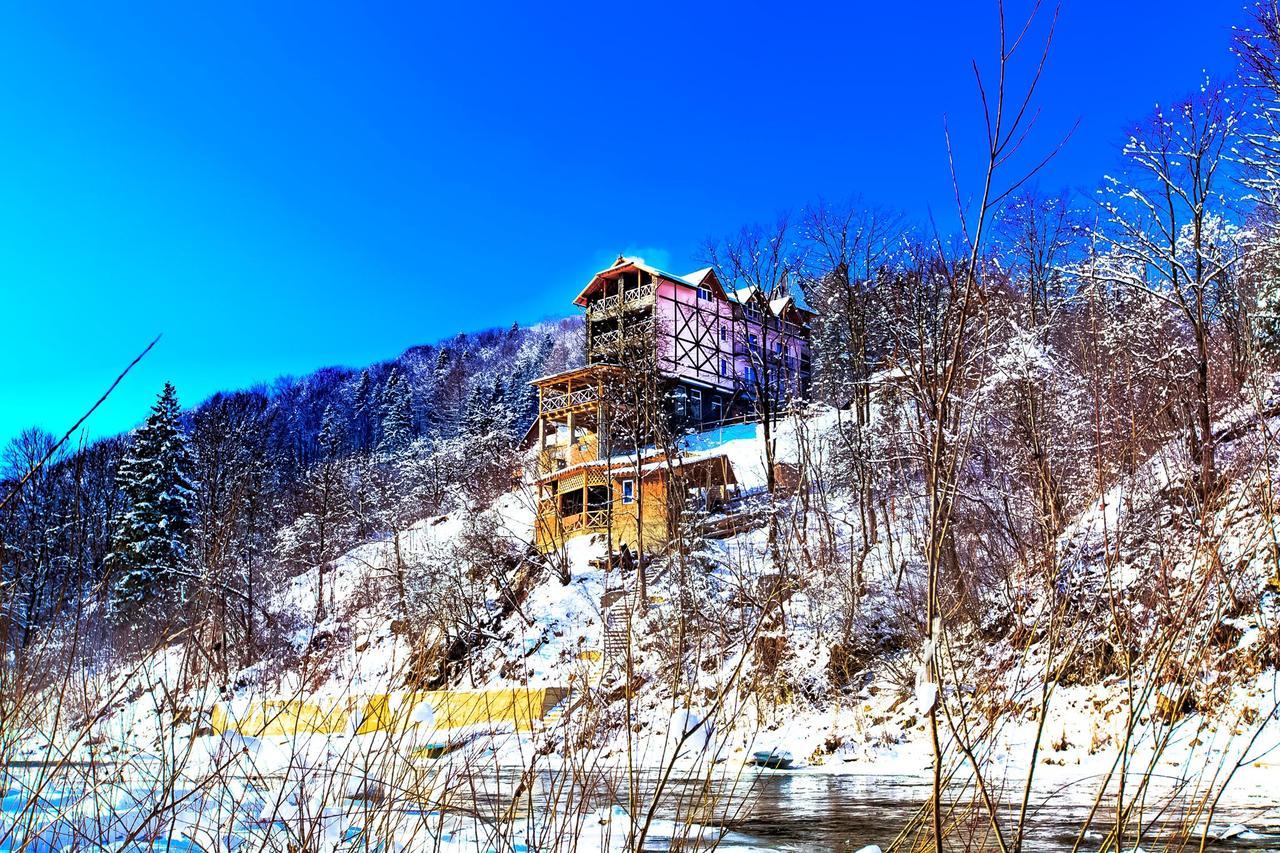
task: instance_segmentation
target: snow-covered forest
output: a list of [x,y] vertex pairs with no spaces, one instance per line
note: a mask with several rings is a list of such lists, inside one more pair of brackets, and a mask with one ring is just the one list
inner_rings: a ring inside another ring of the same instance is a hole
[[[582,364],[581,318],[460,335],[363,369],[331,368],[182,406],[167,384],[133,433],[74,446],[33,428],[4,450],[0,497],[0,776],[9,791],[0,814],[0,850],[142,849],[286,850],[775,849],[755,799],[774,773],[909,777],[919,785],[884,824],[812,849],[1228,849],[1280,839],[1280,236],[1280,11],[1262,3],[1234,39],[1239,79],[1185,81],[1190,95],[1135,121],[1112,170],[1089,194],[1040,187],[1036,167],[1056,150],[1033,126],[1038,46],[1020,42],[1003,52],[980,102],[990,128],[981,172],[958,172],[959,232],[940,236],[918,214],[863,202],[798,201],[794,212],[707,243],[705,258],[727,285],[798,297],[815,312],[811,400],[701,433],[654,436],[672,460],[722,453],[737,473],[729,501],[678,506],[673,539],[656,553],[618,556],[611,536],[580,536],[544,553],[534,547],[530,430],[539,406],[532,380]],[[1049,805],[1073,809],[1052,839],[1041,836]],[[1032,82],[1005,85],[1005,69],[1024,66]],[[502,706],[482,721],[464,701]]]

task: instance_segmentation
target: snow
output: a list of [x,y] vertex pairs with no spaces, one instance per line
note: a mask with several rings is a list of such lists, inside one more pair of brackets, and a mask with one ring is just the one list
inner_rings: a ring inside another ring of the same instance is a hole
[[[162,696],[180,695],[183,706],[206,710],[219,702],[243,717],[263,701],[302,696],[342,703],[402,691],[417,639],[390,630],[398,611],[382,590],[397,554],[413,565],[451,570],[461,557],[457,545],[483,520],[487,535],[523,555],[532,536],[533,508],[527,495],[516,489],[489,506],[423,519],[404,530],[351,549],[323,572],[324,614],[316,612],[321,566],[292,576],[275,591],[267,609],[290,616],[290,659],[259,662],[222,683],[192,686],[184,676],[188,662],[178,646],[160,651],[126,673],[96,674],[120,696],[140,687],[139,698],[118,703],[94,730],[101,740],[133,756],[135,772],[168,764],[188,783],[204,778],[216,767],[231,767],[238,776],[270,778],[276,803],[287,805],[286,822],[317,808],[324,817],[325,836],[336,850],[351,824],[309,802],[300,778],[325,768],[354,773],[353,789],[395,779],[420,745],[448,741],[460,749],[429,764],[436,780],[479,766],[485,772],[597,768],[678,766],[691,775],[730,778],[746,772],[755,750],[788,752],[797,760],[796,778],[832,774],[929,780],[932,756],[924,714],[936,704],[954,698],[957,685],[918,678],[920,648],[885,651],[867,663],[853,684],[824,701],[772,702],[734,690],[740,671],[755,665],[751,648],[705,640],[690,674],[657,670],[645,641],[673,623],[682,589],[672,566],[657,563],[647,606],[636,613],[635,669],[647,680],[631,694],[634,730],[576,731],[574,701],[616,693],[623,685],[620,669],[604,658],[604,592],[634,589],[635,575],[602,569],[607,543],[596,535],[570,539],[561,555],[569,582],[544,569],[514,612],[484,630],[491,636],[475,650],[455,684],[473,689],[569,687],[570,699],[529,732],[498,723],[445,733],[437,730],[437,714],[427,702],[411,705],[412,732],[395,767],[386,767],[385,736],[359,733],[352,722],[341,733],[253,737],[233,733],[194,736],[194,724],[182,730],[190,747],[179,763],[165,745]],[[989,642],[976,658],[990,663],[992,688],[1005,689],[1024,710],[1011,716],[981,753],[996,781],[1014,784],[1034,768],[1037,795],[1088,804],[1106,777],[1128,726],[1127,681],[1114,675],[1092,684],[1055,683],[1043,726],[1038,716],[1043,650],[1033,647],[1023,669],[999,669],[1009,649]],[[1192,783],[1195,767],[1237,768],[1221,808],[1275,809],[1273,783],[1280,761],[1280,721],[1272,721],[1280,691],[1275,671],[1264,667],[1248,680],[1221,687],[1221,708],[1191,710],[1170,723],[1143,727],[1125,757],[1131,772],[1152,772],[1153,797]],[[1096,583],[1107,574],[1122,587],[1140,582],[1146,573],[1137,559],[1107,565],[1104,546],[1160,506],[1160,490],[1175,481],[1176,460],[1157,452],[1131,482],[1118,483],[1069,525],[1059,540],[1065,583]],[[762,528],[698,545],[699,573],[691,576],[712,615],[731,614],[737,592],[771,567],[769,532]],[[789,676],[801,684],[825,683],[832,635],[822,590],[809,590],[786,603]],[[690,436],[681,443],[687,461],[725,456],[745,493],[767,502],[762,429],[742,423]],[[1218,553],[1246,582],[1259,583],[1268,565],[1249,548],[1271,530],[1260,516],[1225,511],[1217,522],[1228,532]],[[853,630],[866,634],[898,617],[889,606],[901,568],[883,541],[866,554],[866,619]],[[817,407],[804,418],[789,418],[776,429],[777,460],[798,464],[802,446],[823,455],[842,415]],[[1249,654],[1259,647],[1275,615],[1268,609],[1224,618],[1219,623],[1234,630],[1229,650]],[[635,826],[614,806],[583,820],[578,837],[609,850]],[[443,849],[477,849],[493,828],[453,814],[430,830]],[[1184,681],[1166,681],[1136,705],[1136,714],[1155,719],[1160,701],[1175,702],[1188,687]],[[88,745],[31,738],[21,754],[89,757]],[[1167,550],[1175,572],[1191,578],[1206,561],[1193,549]],[[1007,373],[1041,361],[1034,346],[1011,353]],[[840,523],[858,510],[847,498],[830,503],[830,516]],[[909,549],[913,519],[902,507],[900,544]],[[673,677],[688,678],[688,694],[672,694],[663,684]],[[685,829],[669,821],[656,827],[674,837]],[[485,586],[481,605],[493,605],[498,593]],[[1249,827],[1228,826],[1232,837],[1251,837]],[[1237,735],[1247,718],[1256,740]],[[576,754],[566,747],[575,737],[585,743]],[[954,735],[943,730],[944,748],[954,748]],[[699,836],[719,829],[691,827]]]

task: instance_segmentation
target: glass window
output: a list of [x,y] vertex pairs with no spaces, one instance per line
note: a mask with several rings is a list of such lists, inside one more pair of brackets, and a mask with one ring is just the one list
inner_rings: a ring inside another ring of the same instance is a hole
[[629,504],[634,502],[634,479],[627,479],[621,481],[622,504]]
[[702,421],[702,392],[698,389],[690,389],[689,394],[689,410],[691,420],[698,421]]
[[712,299],[712,295],[709,289],[702,288],[697,288],[697,299],[702,300],[708,301]]

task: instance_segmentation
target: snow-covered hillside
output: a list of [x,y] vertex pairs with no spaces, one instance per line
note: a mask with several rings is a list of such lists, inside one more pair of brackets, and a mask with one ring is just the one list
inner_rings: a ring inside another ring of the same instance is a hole
[[[810,480],[789,495],[767,495],[760,429],[746,424],[688,438],[684,453],[728,455],[741,488],[722,516],[695,518],[687,544],[649,562],[643,601],[636,572],[610,567],[603,536],[583,536],[546,557],[531,551],[533,511],[527,488],[422,520],[288,577],[263,606],[284,629],[278,650],[223,678],[205,668],[197,648],[183,638],[119,670],[90,673],[77,688],[92,720],[34,720],[17,753],[26,760],[108,756],[148,783],[202,784],[228,774],[277,780],[277,796],[293,797],[302,776],[344,769],[392,788],[407,778],[495,778],[534,770],[623,779],[629,766],[732,779],[751,773],[754,753],[789,754],[793,773],[845,773],[930,779],[933,757],[915,616],[920,566],[907,558],[922,521],[908,495],[882,508],[881,529],[868,549],[855,531],[862,516],[857,494]],[[1213,796],[1221,810],[1252,809],[1256,826],[1280,824],[1271,784],[1280,758],[1275,657],[1274,523],[1269,496],[1273,433],[1280,419],[1241,411],[1224,428],[1221,451],[1230,479],[1219,509],[1203,519],[1179,496],[1176,447],[1151,459],[1068,525],[1057,541],[1059,574],[1036,582],[1037,565],[1020,567],[1018,590],[988,592],[989,615],[954,628],[941,700],[953,715],[940,734],[948,775],[971,779],[975,761],[986,783],[1014,794],[1032,773],[1035,794],[1083,804],[1133,778],[1143,779],[1153,803]],[[780,426],[776,459],[797,469],[824,470],[841,450],[848,412],[820,408]],[[442,690],[494,702],[494,719],[447,720]],[[542,704],[525,715],[507,711],[508,696],[536,695]],[[263,734],[272,708],[294,722],[291,732]],[[1179,606],[1177,631],[1168,630],[1165,608]],[[373,707],[397,709],[375,726]],[[301,706],[326,709],[307,720]],[[423,759],[429,746],[448,754]]]

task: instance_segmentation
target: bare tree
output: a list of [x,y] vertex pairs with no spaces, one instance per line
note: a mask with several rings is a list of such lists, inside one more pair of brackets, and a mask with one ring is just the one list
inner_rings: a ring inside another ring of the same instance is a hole
[[1166,110],[1160,109],[1134,132],[1123,152],[1130,167],[1127,179],[1109,179],[1102,201],[1110,226],[1099,230],[1099,238],[1112,246],[1121,263],[1112,266],[1122,284],[1141,291],[1173,307],[1185,323],[1192,341],[1191,388],[1186,402],[1188,447],[1199,468],[1199,490],[1206,498],[1213,493],[1216,473],[1213,428],[1213,399],[1210,374],[1214,325],[1223,304],[1221,297],[1241,256],[1232,227],[1226,220],[1225,190],[1231,185],[1229,154],[1239,134],[1240,116],[1225,87],[1206,84],[1198,93]]
[[802,270],[802,259],[793,239],[789,218],[784,214],[771,226],[754,225],[744,227],[733,237],[707,244],[705,259],[724,274],[741,309],[735,312],[734,344],[748,357],[750,368],[743,380],[744,390],[762,429],[768,491],[774,493],[778,418],[793,387],[794,377],[779,354],[787,344],[786,320],[772,310],[771,305],[789,295],[792,280]]

